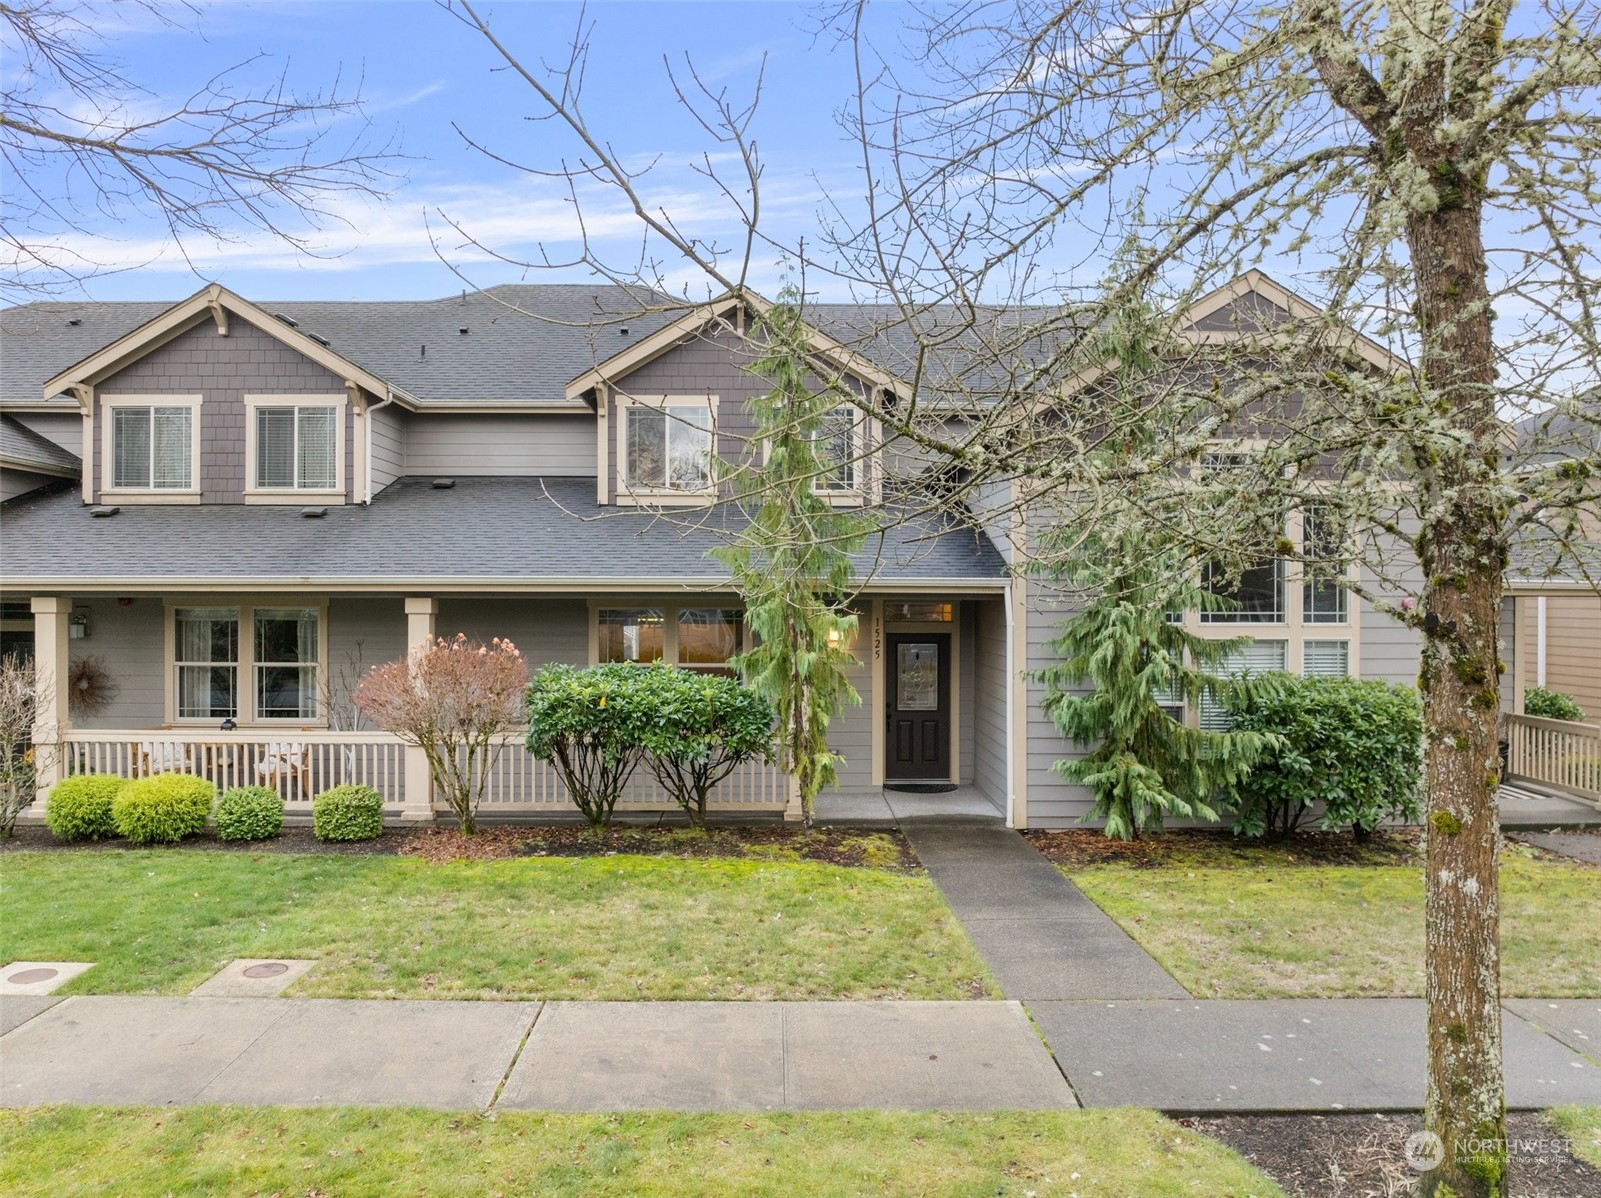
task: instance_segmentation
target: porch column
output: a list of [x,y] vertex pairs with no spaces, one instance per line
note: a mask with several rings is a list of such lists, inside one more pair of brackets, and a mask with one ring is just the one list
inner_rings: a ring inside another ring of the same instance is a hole
[[47,804],[47,792],[62,776],[63,738],[70,729],[68,673],[70,656],[68,622],[72,600],[64,596],[39,596],[30,600],[35,626],[34,654],[37,700],[32,736],[38,798],[28,814],[41,817]]
[[[407,823],[432,821],[434,817],[432,779],[426,755],[420,747],[407,744],[404,753],[404,775],[402,820]],[[434,641],[437,610],[437,601],[429,597],[407,597],[404,601],[407,624],[408,655],[425,650]]]

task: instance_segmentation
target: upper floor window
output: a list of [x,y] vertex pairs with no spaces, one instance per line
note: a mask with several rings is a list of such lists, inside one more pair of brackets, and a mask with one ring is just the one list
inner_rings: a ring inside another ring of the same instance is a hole
[[261,397],[246,399],[250,412],[247,435],[247,491],[259,493],[328,493],[343,490],[343,404],[320,397],[308,403],[289,397]]
[[134,492],[195,493],[198,489],[198,399],[187,397],[162,398],[158,400],[107,399],[103,415],[103,489]]
[[813,490],[821,494],[847,494],[859,491],[860,462],[857,431],[859,422],[857,410],[849,404],[835,407],[824,417],[814,438],[821,471],[813,483]]
[[1278,558],[1265,563],[1245,568],[1232,585],[1224,566],[1215,562],[1208,562],[1203,571],[1203,586],[1209,591],[1233,601],[1230,610],[1200,613],[1202,623],[1283,623],[1286,619],[1285,587],[1286,574],[1283,561]]
[[637,492],[697,494],[709,491],[713,484],[712,464],[715,425],[713,403],[709,398],[664,399],[650,404],[631,402],[621,406],[621,489]]
[[1324,508],[1310,507],[1303,514],[1303,555],[1306,562],[1303,586],[1303,621],[1307,623],[1348,623],[1347,590],[1338,584],[1342,571],[1339,561],[1343,548],[1343,536],[1336,520]]

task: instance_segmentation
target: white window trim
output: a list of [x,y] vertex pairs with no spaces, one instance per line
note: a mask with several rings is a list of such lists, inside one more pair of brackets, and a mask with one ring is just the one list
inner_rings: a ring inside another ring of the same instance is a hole
[[717,481],[715,467],[710,487],[699,491],[687,491],[665,488],[631,487],[627,475],[627,443],[628,411],[633,408],[646,408],[666,412],[672,420],[670,409],[690,407],[708,409],[710,413],[710,450],[714,467],[719,455],[719,397],[715,395],[663,395],[655,397],[630,396],[619,392],[616,396],[616,415],[614,435],[616,460],[616,503],[621,506],[699,506],[715,503],[717,495]]
[[[248,395],[244,400],[246,410],[244,495],[247,504],[298,504],[316,500],[344,500],[347,492],[346,457],[347,396],[343,394],[296,394],[292,395]],[[334,488],[265,488],[257,486],[257,409],[263,407],[314,407],[335,409],[336,444],[335,449],[336,482]]]
[[[328,722],[326,698],[328,687],[328,601],[299,596],[230,597],[213,594],[168,597],[165,601],[164,634],[165,719],[168,726],[214,728],[221,722],[215,717],[178,717],[177,710],[176,609],[198,607],[233,608],[239,612],[237,679],[238,715],[234,718],[241,729],[256,727],[277,730],[305,730],[326,729]],[[256,609],[313,608],[318,614],[317,692],[318,715],[313,718],[258,719],[255,712],[254,622]]]
[[[201,496],[201,410],[203,397],[199,395],[118,395],[100,397],[101,442],[100,490],[103,497],[127,504],[198,504]],[[115,439],[115,411],[120,408],[151,408],[156,407],[185,407],[191,409],[191,485],[186,488],[119,488],[114,485]]]
[[680,667],[678,660],[679,611],[686,609],[713,609],[738,611],[740,615],[740,644],[737,653],[748,651],[750,635],[743,602],[733,597],[727,599],[711,598],[687,602],[681,599],[663,600],[650,597],[624,596],[589,600],[588,631],[588,660],[591,665],[612,664],[635,664],[646,665],[654,663],[605,663],[600,658],[600,630],[599,613],[604,610],[660,609],[663,613],[663,646],[661,663],[676,668],[703,670],[725,668],[708,663],[698,663]]

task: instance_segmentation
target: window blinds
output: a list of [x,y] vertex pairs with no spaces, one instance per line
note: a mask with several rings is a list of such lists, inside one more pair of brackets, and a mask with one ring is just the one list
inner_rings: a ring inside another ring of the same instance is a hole
[[[1216,671],[1222,675],[1250,675],[1287,670],[1287,643],[1282,640],[1257,640],[1232,653]],[[1225,708],[1208,694],[1203,694],[1199,712],[1200,728],[1205,731],[1226,732],[1231,726],[1231,720]]]

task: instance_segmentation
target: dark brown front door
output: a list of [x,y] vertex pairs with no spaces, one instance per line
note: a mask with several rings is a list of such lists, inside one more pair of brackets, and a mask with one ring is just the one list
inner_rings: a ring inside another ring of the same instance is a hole
[[886,638],[887,658],[887,743],[886,780],[950,780],[950,697],[949,674],[950,634],[891,634]]

